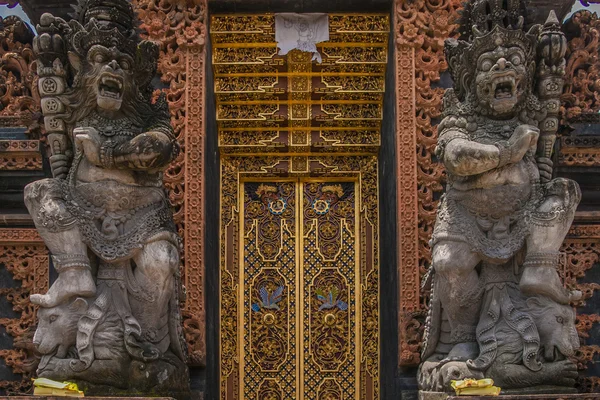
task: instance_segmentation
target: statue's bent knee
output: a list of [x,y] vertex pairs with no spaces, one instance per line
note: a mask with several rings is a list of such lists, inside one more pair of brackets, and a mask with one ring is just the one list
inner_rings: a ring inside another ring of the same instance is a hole
[[178,270],[180,260],[179,251],[176,245],[166,240],[161,240],[147,243],[136,261],[136,262],[145,274],[150,275],[158,274],[168,276],[173,275]]
[[478,262],[476,255],[464,243],[447,241],[448,242],[441,242],[435,245],[432,251],[432,264],[434,267],[436,272],[445,275],[461,275],[470,273],[476,266]]
[[61,182],[55,179],[45,179],[39,181],[33,182],[27,185],[24,190],[24,197],[25,203],[38,229],[43,228],[53,231],[61,228],[66,228],[74,222],[74,218],[68,211],[64,203]]

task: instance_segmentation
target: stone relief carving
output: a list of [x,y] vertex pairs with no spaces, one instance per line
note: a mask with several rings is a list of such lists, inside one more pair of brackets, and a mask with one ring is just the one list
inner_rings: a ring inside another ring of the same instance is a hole
[[164,95],[153,101],[151,81],[155,74],[158,51],[157,44],[139,38],[136,28],[138,23],[130,4],[124,0],[81,0],[72,21],[67,22],[48,13],[41,17],[34,45],[38,58],[39,87],[47,132],[53,178],[34,182],[25,188],[25,201],[40,234],[52,254],[51,259],[59,277],[46,294],[33,294],[30,301],[40,306],[34,343],[42,356],[38,369],[38,376],[59,380],[74,380],[80,382],[87,394],[107,394],[128,392],[173,394],[188,391],[188,377],[179,303],[180,286],[179,265],[180,241],[163,187],[163,172],[180,151],[169,120],[169,113]]
[[448,391],[451,379],[490,377],[504,389],[528,388],[535,391],[535,386],[573,386],[577,377],[576,365],[569,359],[579,346],[574,313],[568,303],[581,298],[581,292],[564,288],[557,270],[561,263],[560,248],[568,231],[581,196],[578,185],[570,180],[552,177],[551,154],[558,126],[559,97],[562,92],[565,63],[566,39],[552,11],[543,27],[538,24],[525,32],[523,13],[525,2],[518,0],[472,0],[467,2],[460,23],[460,38],[446,40],[446,56],[454,81],[454,88],[447,91],[444,100],[444,118],[440,124],[437,154],[448,172],[448,185],[440,205],[432,238],[432,266],[428,278],[432,290],[419,375],[420,389],[428,391]]
[[[40,102],[34,65],[35,59],[31,45],[34,35],[28,25],[17,16],[8,16],[0,19],[0,119],[2,119],[2,126],[9,127],[27,126],[27,137],[33,140],[42,139],[41,127],[38,123],[38,119],[41,115],[39,106]],[[25,163],[23,157],[14,164]]]

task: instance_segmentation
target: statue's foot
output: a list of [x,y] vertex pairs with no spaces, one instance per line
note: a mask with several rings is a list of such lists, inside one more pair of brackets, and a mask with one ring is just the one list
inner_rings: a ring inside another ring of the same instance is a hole
[[520,287],[523,293],[529,296],[536,295],[542,295],[550,298],[558,303],[567,305],[571,301],[579,300],[582,296],[581,291],[570,291],[564,287],[555,268],[546,266],[528,266],[524,268],[520,283]]
[[459,343],[454,346],[446,358],[447,359],[455,361],[465,361],[477,358],[479,355],[479,347],[477,342],[465,342],[463,343]]
[[62,271],[57,279],[45,295],[36,294],[30,295],[30,301],[34,304],[47,308],[56,306],[68,299],[74,296],[85,297],[93,297],[96,293],[96,287],[90,270],[86,268],[84,269],[79,268],[77,269],[67,269]]

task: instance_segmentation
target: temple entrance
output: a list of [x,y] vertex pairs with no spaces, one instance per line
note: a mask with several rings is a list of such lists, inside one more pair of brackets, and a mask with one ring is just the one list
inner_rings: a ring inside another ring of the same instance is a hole
[[318,61],[314,53],[295,49],[284,55],[279,55],[274,14],[212,15],[211,22],[212,65],[220,162],[220,329],[220,388],[222,400],[305,399],[371,400],[379,398],[380,333],[379,328],[379,249],[378,160],[388,48],[389,18],[384,14],[327,14],[329,39],[317,44]]
[[295,180],[279,182],[244,182],[241,189],[242,221],[240,255],[241,271],[239,285],[241,294],[239,320],[242,344],[240,358],[240,387],[244,388],[244,399],[328,399],[333,398],[356,399],[361,387],[359,376],[361,348],[360,318],[363,299],[359,273],[360,248],[358,239],[360,235],[355,182],[332,182]]

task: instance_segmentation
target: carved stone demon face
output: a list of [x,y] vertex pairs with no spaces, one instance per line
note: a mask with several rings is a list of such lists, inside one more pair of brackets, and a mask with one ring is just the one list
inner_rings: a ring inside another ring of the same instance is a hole
[[527,299],[526,303],[530,314],[533,318],[539,333],[541,346],[544,350],[544,358],[549,361],[556,361],[561,358],[573,356],[575,352],[579,347],[579,338],[575,327],[576,317],[574,310],[569,306],[559,304],[543,296],[535,296]]
[[518,47],[499,47],[494,50],[482,54],[477,61],[475,83],[476,81],[476,91],[479,104],[490,111],[492,115],[506,116],[512,114],[517,106],[522,102],[526,90],[527,78],[526,58],[524,52]]
[[33,342],[38,352],[44,356],[39,368],[43,369],[50,357],[55,356],[59,358],[64,358],[71,347],[75,346],[77,334],[77,325],[80,318],[87,309],[87,302],[81,298],[77,298],[51,308],[40,307],[37,313],[38,321],[38,325],[34,335]]
[[97,104],[99,108],[111,111],[118,111],[121,107],[124,95],[133,85],[133,61],[132,57],[114,48],[109,49],[100,45],[95,45],[88,51],[87,60],[92,67],[89,78],[91,82],[88,81],[88,87],[92,88],[96,91]]

